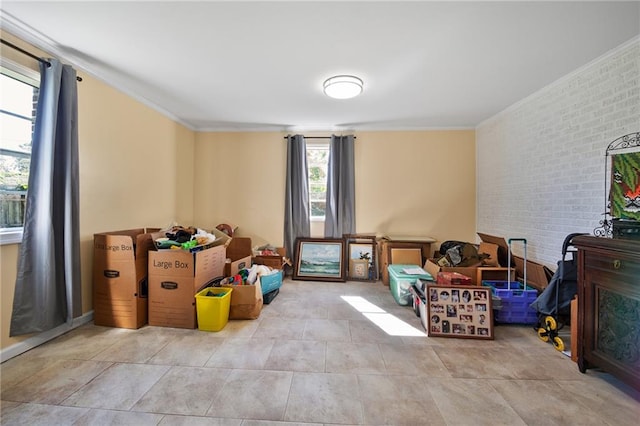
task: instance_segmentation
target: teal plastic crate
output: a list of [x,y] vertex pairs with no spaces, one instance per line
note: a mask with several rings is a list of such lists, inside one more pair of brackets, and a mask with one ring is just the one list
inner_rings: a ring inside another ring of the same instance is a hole
[[433,281],[433,277],[427,272],[423,270],[424,274],[407,274],[404,270],[418,269],[422,268],[418,265],[394,264],[388,266],[390,285],[390,290],[394,298],[398,304],[404,306],[412,304],[412,296],[410,292],[410,287],[419,279]]
[[538,316],[537,311],[529,306],[538,298],[538,292],[534,287],[526,286],[521,282],[517,281],[482,281],[482,286],[487,286],[492,288],[492,294],[500,298],[501,306],[499,310],[494,310],[494,319],[498,323],[535,324],[538,320]]
[[265,275],[260,276],[260,282],[262,290],[262,294],[264,295],[278,289],[282,286],[283,276],[283,271],[278,269],[278,272],[273,274]]

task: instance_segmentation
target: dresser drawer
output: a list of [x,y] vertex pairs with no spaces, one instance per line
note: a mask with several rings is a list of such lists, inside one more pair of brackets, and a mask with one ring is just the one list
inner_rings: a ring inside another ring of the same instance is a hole
[[590,270],[595,270],[612,273],[621,276],[627,276],[636,279],[640,276],[640,264],[636,261],[624,256],[609,256],[587,251],[585,254],[585,263],[586,273]]

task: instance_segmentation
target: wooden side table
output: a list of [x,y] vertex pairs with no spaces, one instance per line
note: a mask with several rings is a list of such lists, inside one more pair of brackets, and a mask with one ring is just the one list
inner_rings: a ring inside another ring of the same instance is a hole
[[384,285],[389,286],[388,266],[394,263],[392,252],[393,249],[419,249],[421,252],[421,262],[419,266],[422,267],[431,254],[431,244],[436,242],[436,240],[430,237],[395,237],[385,236],[379,240],[380,275]]

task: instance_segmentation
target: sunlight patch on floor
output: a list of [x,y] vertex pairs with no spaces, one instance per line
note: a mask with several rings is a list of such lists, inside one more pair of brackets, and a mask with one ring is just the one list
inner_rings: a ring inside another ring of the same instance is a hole
[[340,297],[361,313],[368,319],[388,334],[392,336],[406,336],[410,337],[417,336],[427,336],[424,332],[414,327],[393,315],[388,313],[374,304],[359,296],[342,296]]

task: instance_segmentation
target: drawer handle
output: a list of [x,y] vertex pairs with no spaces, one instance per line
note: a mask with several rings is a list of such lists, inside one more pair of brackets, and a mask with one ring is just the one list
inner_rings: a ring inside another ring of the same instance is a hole
[[617,259],[613,261],[613,268],[617,270],[618,268],[619,270],[622,264],[620,260]]

